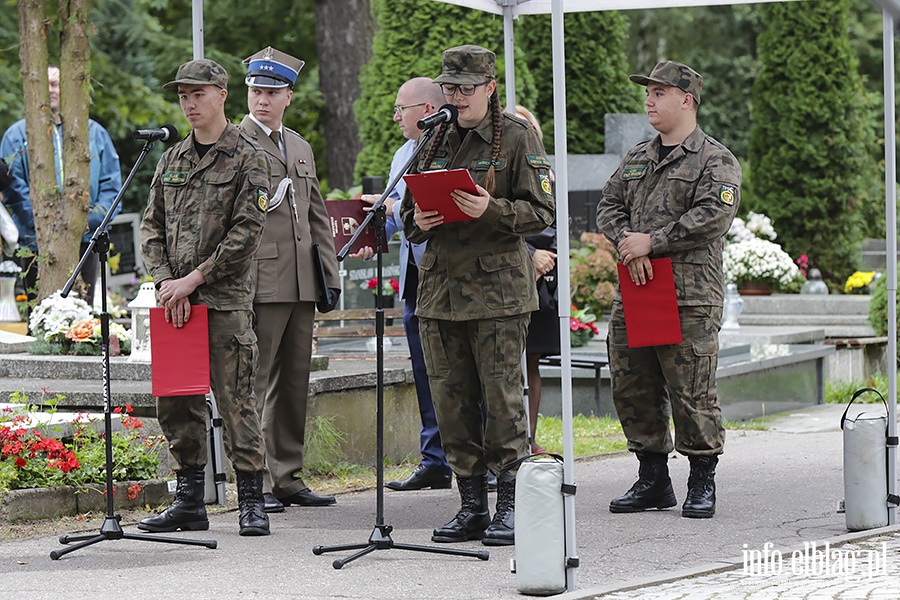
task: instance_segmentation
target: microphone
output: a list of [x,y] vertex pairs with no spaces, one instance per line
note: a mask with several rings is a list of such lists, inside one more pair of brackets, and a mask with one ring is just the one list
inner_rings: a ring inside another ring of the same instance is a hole
[[417,122],[417,127],[422,130],[430,129],[442,123],[455,123],[458,117],[458,110],[453,104],[444,104],[437,112],[422,119]]
[[140,130],[135,130],[132,135],[133,139],[139,140],[156,141],[158,140],[170,143],[178,139],[179,138],[179,134],[176,128],[171,124],[167,124],[158,129]]

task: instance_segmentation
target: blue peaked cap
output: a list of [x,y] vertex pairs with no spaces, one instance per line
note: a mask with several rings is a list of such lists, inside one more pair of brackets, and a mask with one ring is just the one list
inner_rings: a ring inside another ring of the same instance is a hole
[[243,63],[248,65],[248,72],[244,82],[248,87],[275,88],[293,87],[299,73],[305,62],[269,46],[264,49],[245,59]]

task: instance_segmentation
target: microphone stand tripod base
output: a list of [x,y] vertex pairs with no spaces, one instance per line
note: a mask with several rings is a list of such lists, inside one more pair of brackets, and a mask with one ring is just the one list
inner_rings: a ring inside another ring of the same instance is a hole
[[111,540],[128,539],[203,546],[214,550],[217,546],[216,540],[205,540],[177,539],[141,534],[125,533],[120,524],[121,516],[117,514],[112,516],[107,516],[101,526],[99,534],[92,534],[75,536],[63,535],[59,537],[59,544],[77,543],[64,549],[51,551],[50,556],[52,560],[57,560],[65,554],[102,541]]
[[489,559],[489,551],[477,551],[461,550],[395,543],[390,536],[393,529],[391,525],[376,525],[366,544],[353,544],[327,547],[323,546],[317,546],[313,548],[314,555],[320,555],[326,552],[353,550],[361,550],[346,558],[336,560],[331,564],[335,570],[340,569],[349,562],[366,555],[375,550],[381,550],[398,549],[443,554],[474,557],[485,561]]

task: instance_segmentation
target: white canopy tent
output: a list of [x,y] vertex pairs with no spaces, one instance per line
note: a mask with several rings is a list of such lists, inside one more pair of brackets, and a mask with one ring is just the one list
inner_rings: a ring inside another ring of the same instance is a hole
[[[794,1],[788,0],[436,0],[503,16],[507,107],[509,112],[515,113],[515,83],[513,19],[521,14],[552,14],[552,39],[554,99],[554,129],[556,184],[557,197],[567,199],[568,193],[564,29],[563,13],[611,10],[650,9]],[[894,19],[900,17],[900,0],[876,0],[883,7],[884,25],[884,47],[886,188],[888,320],[889,330],[888,340],[889,370],[888,439],[897,440],[896,417],[897,379],[896,294],[897,285],[896,176],[894,99],[894,60],[893,41]],[[565,484],[574,485],[574,445],[572,427],[571,353],[568,331],[570,299],[569,240],[566,234],[558,237],[559,294],[562,370],[561,378]],[[574,496],[565,496],[566,537],[566,555],[570,560],[578,556],[575,535]],[[897,495],[896,466],[896,441],[888,450],[887,462],[889,477],[888,494]],[[556,222],[564,224],[569,222],[568,202],[557,202]],[[567,568],[567,588],[570,592],[576,588],[575,560]],[[888,512],[890,525],[896,524],[896,507],[891,506]]]
[[[499,15],[504,17],[504,50],[506,66],[507,106],[514,113],[515,101],[515,76],[513,42],[513,19],[521,14],[552,14],[553,81],[554,85],[554,139],[556,151],[556,180],[557,198],[568,198],[564,29],[563,15],[567,12],[649,9],[783,2],[796,0],[436,0]],[[896,441],[897,351],[896,293],[897,287],[896,166],[895,100],[894,89],[894,20],[900,17],[900,0],[871,0],[882,7],[883,19],[884,92],[886,173],[886,244],[887,256],[889,388],[888,409],[888,438]],[[570,312],[569,240],[567,234],[558,238],[560,290],[560,328],[562,344],[562,414],[564,433],[565,484],[574,485],[574,446],[572,428],[571,352],[568,331]],[[565,500],[566,530],[566,555],[572,561],[567,564],[567,589],[572,592],[576,587],[577,550],[575,536],[574,497],[568,495]],[[203,0],[192,0],[193,14],[193,53],[195,58],[203,58]],[[888,494],[897,495],[896,467],[896,442],[888,448],[887,465],[889,474]],[[557,202],[557,223],[569,223],[567,202]],[[896,524],[896,506],[889,507],[889,524]]]

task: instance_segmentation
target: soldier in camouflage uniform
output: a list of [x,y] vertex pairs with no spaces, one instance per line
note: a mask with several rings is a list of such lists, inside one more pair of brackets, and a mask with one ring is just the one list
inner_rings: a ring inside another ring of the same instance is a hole
[[[178,328],[189,320],[192,304],[208,305],[211,385],[224,423],[225,450],[236,471],[240,508],[240,535],[269,535],[269,521],[262,508],[262,485],[264,449],[253,386],[257,367],[257,340],[252,327],[254,287],[251,277],[251,262],[262,236],[268,202],[269,164],[257,146],[224,116],[224,103],[227,96],[227,74],[221,66],[211,60],[195,60],[179,66],[176,79],[163,87],[168,90],[177,88],[183,112],[193,127],[192,133],[164,153],[157,166],[141,226],[142,255],[155,284],[168,321]],[[204,395],[157,398],[158,420],[178,464],[176,497],[172,505],[159,515],[142,520],[138,528],[154,532],[209,529],[204,503],[204,468],[207,458],[206,405]]]
[[[715,514],[715,468],[724,445],[724,430],[716,392],[718,337],[723,307],[723,235],[728,231],[738,207],[741,176],[739,164],[729,150],[698,128],[696,120],[703,78],[691,68],[673,61],[659,62],[649,76],[631,75],[631,81],[647,87],[647,118],[660,135],[631,148],[605,186],[597,213],[598,228],[615,246],[633,281],[641,286],[653,277],[650,258],[669,257],[672,261],[683,340],[681,344],[629,349],[620,293],[616,297],[610,318],[608,343],[614,402],[631,451],[635,452],[640,462],[639,479],[625,495],[611,501],[610,510],[616,513],[668,508],[677,504],[667,467],[667,456],[673,449],[689,458],[691,469],[682,516],[707,519]],[[671,413],[675,426],[674,447],[668,424]]]
[[[435,79],[447,101],[459,109],[458,124],[442,124],[426,154],[412,171],[467,168],[478,186],[477,196],[456,189],[451,198],[473,220],[445,223],[438,211],[421,211],[407,190],[400,212],[407,238],[411,243],[429,242],[419,264],[417,305],[424,355],[444,451],[457,480],[463,506],[453,520],[434,531],[434,542],[455,542],[481,538],[486,545],[514,544],[515,468],[500,476],[496,512],[492,521],[487,504],[487,473],[528,454],[521,360],[530,313],[538,308],[534,268],[523,237],[541,232],[553,222],[554,211],[549,164],[537,134],[527,122],[501,111],[494,77],[495,53],[477,46],[463,46],[444,51],[442,74]],[[486,426],[482,416],[482,400],[486,406]]]

